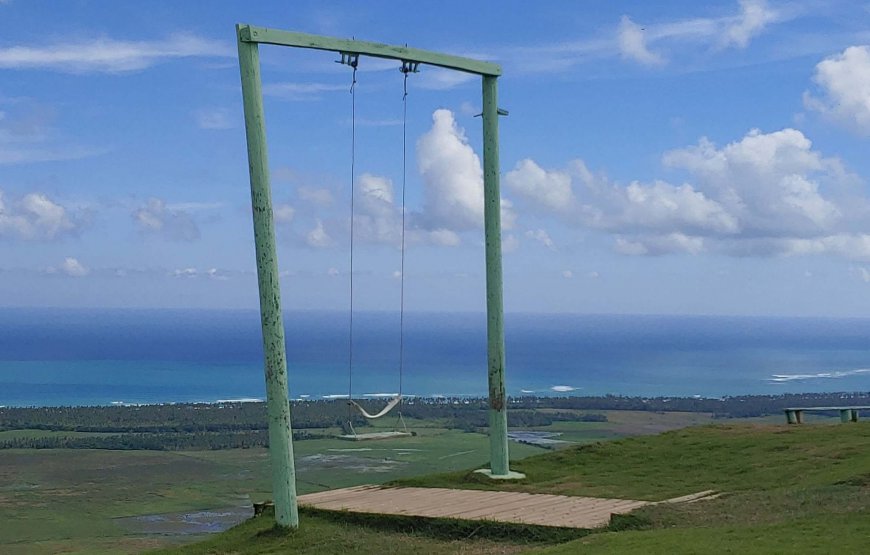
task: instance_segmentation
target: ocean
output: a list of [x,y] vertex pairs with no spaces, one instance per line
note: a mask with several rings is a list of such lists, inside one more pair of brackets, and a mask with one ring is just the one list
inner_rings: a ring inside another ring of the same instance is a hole
[[[509,395],[544,395],[718,396],[870,390],[870,319],[510,314],[506,315],[506,376]],[[258,311],[205,310],[89,310],[0,308],[0,406],[98,405],[260,399],[264,397],[263,362]],[[487,390],[485,315],[469,313],[414,313],[405,315],[405,363],[401,378],[404,395],[484,396]],[[287,312],[285,319],[291,397],[313,399],[348,394],[348,316],[346,312]],[[399,389],[398,352],[399,346],[398,313],[356,313],[351,391],[356,396],[396,393]]]

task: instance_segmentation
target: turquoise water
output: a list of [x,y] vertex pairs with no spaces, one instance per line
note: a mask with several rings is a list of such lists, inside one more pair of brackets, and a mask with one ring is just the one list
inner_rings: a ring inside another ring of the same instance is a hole
[[[710,396],[870,390],[870,320],[651,316],[609,316],[509,314],[506,318],[507,378],[509,394],[574,395]],[[5,309],[0,310],[0,405],[64,405],[201,401],[263,397],[264,388],[258,314],[254,311],[87,310]],[[406,314],[404,393],[414,395],[484,395],[486,391],[486,356],[485,317],[481,314]],[[314,398],[348,393],[348,348],[347,313],[303,312],[286,315],[291,396]],[[398,392],[398,315],[364,312],[355,315],[353,395]]]

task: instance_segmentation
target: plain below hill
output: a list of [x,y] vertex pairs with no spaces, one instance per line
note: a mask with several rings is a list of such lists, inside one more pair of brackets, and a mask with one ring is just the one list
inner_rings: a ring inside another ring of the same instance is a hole
[[578,553],[862,553],[870,533],[870,422],[838,425],[736,425],[695,427],[661,434],[568,448],[515,462],[512,467],[528,474],[528,479],[513,483],[492,483],[469,471],[429,476],[399,481],[392,485],[491,489],[656,500],[712,489],[722,493],[717,499],[688,504],[649,506],[614,521],[608,529],[568,534],[539,528],[450,521],[415,522],[403,517],[359,516],[303,510],[300,530],[286,535],[272,530],[270,518],[256,518],[205,542],[167,551],[175,553],[270,553],[288,550],[300,553]]

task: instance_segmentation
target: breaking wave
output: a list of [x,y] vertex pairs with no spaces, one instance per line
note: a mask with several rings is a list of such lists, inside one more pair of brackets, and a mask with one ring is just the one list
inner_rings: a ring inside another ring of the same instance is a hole
[[775,374],[767,381],[774,383],[784,383],[794,381],[800,381],[822,379],[834,379],[847,377],[855,375],[870,373],[870,368],[862,368],[853,370],[841,371],[823,372],[812,374]]

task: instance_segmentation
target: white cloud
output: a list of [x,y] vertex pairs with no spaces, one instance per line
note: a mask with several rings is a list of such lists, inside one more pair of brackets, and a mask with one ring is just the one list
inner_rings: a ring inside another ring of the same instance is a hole
[[[103,154],[107,149],[65,143],[61,134],[52,125],[57,116],[54,107],[41,104],[25,98],[7,99],[15,110],[0,112],[0,165],[4,165],[49,162],[75,160]],[[0,96],[0,102],[5,100]]]
[[331,277],[336,277],[340,275],[340,271],[337,269],[333,267],[332,267],[327,270],[327,274]]
[[571,279],[574,277],[574,273],[570,270],[564,270],[561,272],[561,276],[565,279]]
[[324,248],[332,246],[334,242],[331,236],[326,231],[321,220],[317,218],[315,227],[306,234],[306,243],[310,246],[316,248]]
[[469,144],[463,130],[457,124],[450,110],[440,109],[433,113],[433,127],[417,141],[418,167],[424,181],[424,217],[432,227],[443,226],[458,230],[476,229],[482,225],[484,208],[483,187],[483,175],[480,159]]
[[428,66],[416,76],[408,79],[411,86],[418,86],[421,88],[433,90],[445,90],[452,89],[480,78],[476,75],[458,71]]
[[307,101],[319,99],[323,92],[348,91],[348,85],[344,84],[336,84],[309,82],[311,83],[280,82],[276,83],[267,84],[263,86],[263,94],[284,100],[293,101]]
[[90,270],[74,257],[66,257],[64,261],[60,266],[60,270],[67,275],[73,277],[83,277],[89,274]]
[[[457,124],[451,110],[439,109],[433,113],[433,127],[417,141],[418,167],[424,182],[424,203],[420,224],[427,229],[449,229],[455,231],[464,231],[482,227],[484,211],[483,174],[480,159],[469,144],[464,132]],[[515,219],[515,215],[506,201],[502,201],[502,227],[509,230]]]
[[754,129],[741,140],[718,149],[709,141],[703,138],[697,146],[667,152],[663,159],[666,166],[684,169],[693,174],[701,190],[714,194],[729,213],[738,220],[741,228],[747,235],[797,236],[816,235],[832,227],[841,217],[841,211],[832,200],[827,199],[821,194],[819,178],[836,179],[835,161],[824,159],[819,152],[812,150],[812,142],[796,129],[784,129],[780,131],[766,134]]
[[469,117],[482,113],[482,109],[477,105],[473,104],[468,101],[464,101],[460,104],[459,111],[462,115]]
[[664,235],[651,235],[638,237],[632,240],[622,237],[617,237],[615,247],[618,253],[628,255],[659,255],[673,253],[679,253],[698,254],[704,250],[704,238],[690,236],[680,233],[671,233]]
[[222,271],[216,268],[211,268],[206,271],[206,275],[211,279],[221,281],[225,281],[229,279],[228,275]]
[[229,110],[222,108],[212,108],[210,109],[203,109],[196,111],[194,115],[198,126],[202,129],[213,130],[221,130],[235,128],[234,119]]
[[402,230],[401,225],[401,210],[395,206],[392,181],[387,178],[364,173],[357,180],[357,195],[354,218],[354,231],[357,237],[366,242],[396,245],[400,244]]
[[200,238],[200,231],[195,221],[187,211],[168,206],[164,200],[152,197],[148,199],[144,205],[134,211],[131,215],[142,233],[151,233],[160,235],[166,239],[180,241],[191,241]]
[[767,25],[779,19],[779,14],[768,7],[766,0],[739,0],[740,8],[740,13],[734,22],[727,26],[721,41],[723,46],[733,46],[744,48],[749,44],[750,40],[761,33]]
[[320,206],[330,206],[334,201],[333,194],[329,189],[304,186],[300,186],[296,190],[298,197],[303,200]]
[[100,148],[72,145],[66,146],[24,147],[5,146],[0,152],[0,165],[4,165],[34,163],[64,161],[77,160],[105,154],[108,150]]
[[617,31],[617,38],[620,52],[623,58],[630,59],[645,65],[660,65],[665,63],[665,59],[659,54],[653,52],[648,49],[645,33],[645,29],[633,22],[629,17],[623,15]]
[[870,135],[870,46],[850,46],[840,54],[827,58],[817,65],[813,79],[821,90],[821,97],[815,97],[808,92],[804,93],[804,102],[807,108],[821,112],[832,119],[865,135]]
[[530,238],[538,242],[550,250],[555,251],[556,249],[555,245],[546,230],[542,229],[536,229],[532,230],[529,230],[525,232],[526,237]]
[[513,234],[508,234],[502,237],[502,252],[507,254],[514,252],[519,248],[520,244],[519,239]]
[[[595,36],[566,40],[562,42],[502,49],[505,64],[513,72],[537,73],[564,73],[579,65],[592,61],[619,57],[648,66],[662,65],[669,59],[689,59],[706,58],[721,52],[727,48],[744,48],[772,24],[792,19],[801,13],[801,9],[787,8],[772,10],[764,0],[740,0],[736,12],[715,17],[704,17],[656,22],[639,25],[628,16],[623,16],[614,32],[610,30]],[[706,64],[694,64],[706,69]]]
[[273,206],[273,216],[276,224],[288,224],[293,221],[296,211],[294,207],[288,204],[277,204]]
[[118,73],[142,70],[170,59],[193,57],[230,57],[234,55],[231,43],[202,38],[191,34],[176,34],[161,40],[147,41],[137,41],[117,40],[105,37],[35,46],[16,46],[0,48],[0,69],[44,69],[72,73],[91,73],[95,72]]
[[179,269],[175,269],[170,275],[181,278],[179,277],[193,278],[197,277],[199,273],[196,268],[190,267],[189,268]]
[[214,267],[204,270],[200,270],[194,267],[187,267],[173,270],[169,274],[170,276],[178,278],[185,278],[192,279],[202,277],[219,281],[226,281],[230,279],[230,275],[234,272],[219,269]]
[[451,247],[458,246],[461,242],[460,236],[455,232],[451,230],[441,228],[427,231],[423,230],[415,230],[412,235],[418,242],[429,243],[440,246],[447,246]]
[[737,223],[719,204],[687,185],[675,186],[662,181],[646,184],[635,182],[623,187],[611,182],[604,176],[592,174],[581,160],[572,161],[569,170],[544,170],[532,161],[524,160],[506,176],[506,182],[512,191],[539,209],[543,209],[561,216],[569,222],[607,230],[640,230],[667,232],[688,228],[703,232],[732,232],[736,230]]
[[80,219],[74,215],[65,207],[52,200],[46,195],[42,193],[30,193],[16,200],[8,202],[4,199],[4,192],[0,189],[0,238],[15,238],[29,240],[50,240],[77,233],[83,225]]
[[524,159],[517,163],[514,169],[506,173],[504,180],[506,187],[544,208],[559,212],[571,212],[575,207],[575,200],[571,185],[572,177],[567,171],[546,171],[531,159]]
[[709,251],[741,256],[828,254],[870,261],[870,202],[860,194],[860,181],[844,169],[840,160],[825,157],[813,148],[810,140],[796,129],[785,129],[768,134],[753,129],[738,141],[719,147],[703,137],[696,145],[667,152],[663,157],[664,166],[687,173],[687,182],[678,186],[661,180],[645,183],[635,181],[623,186],[588,170],[583,162],[575,159],[566,169],[546,170],[531,161],[522,161],[506,178],[507,185],[530,207],[562,218],[565,222],[613,234],[617,251],[627,255],[658,255],[674,252],[696,254]]
[[665,231],[676,229],[687,229],[697,232],[733,233],[738,231],[738,224],[735,218],[730,214],[717,202],[708,198],[688,184],[677,186],[661,181],[656,181],[651,184],[642,184],[634,181],[626,187],[621,198],[622,212],[610,225],[614,227],[638,227],[650,230]]
[[763,244],[759,247],[789,256],[824,254],[828,253],[854,260],[870,261],[870,233],[836,233],[813,238],[789,238],[769,241],[768,244]]

